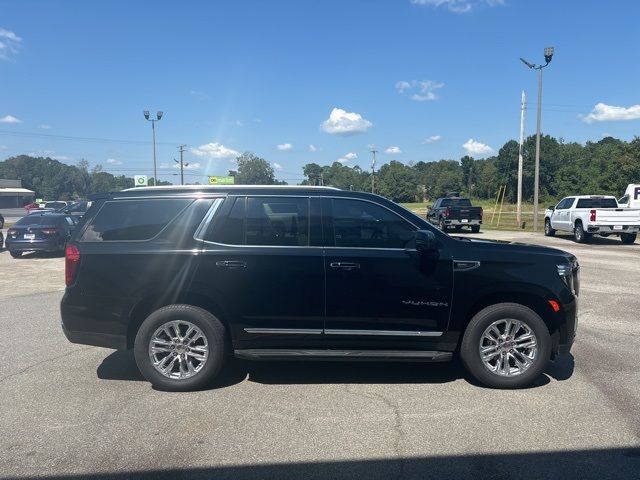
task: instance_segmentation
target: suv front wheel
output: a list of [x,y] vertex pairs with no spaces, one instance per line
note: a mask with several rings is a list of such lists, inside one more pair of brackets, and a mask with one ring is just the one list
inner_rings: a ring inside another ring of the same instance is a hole
[[542,374],[548,363],[551,353],[551,338],[546,324],[534,311],[522,305],[513,303],[500,303],[486,308],[477,313],[468,325],[463,338],[460,351],[461,359],[467,370],[481,383],[492,388],[520,388],[528,386]]
[[226,354],[225,328],[219,320],[206,310],[189,305],[171,305],[157,310],[147,317],[140,327],[135,338],[134,351],[136,362],[140,371],[146,379],[159,389],[171,391],[185,391],[199,389],[210,383],[221,370]]

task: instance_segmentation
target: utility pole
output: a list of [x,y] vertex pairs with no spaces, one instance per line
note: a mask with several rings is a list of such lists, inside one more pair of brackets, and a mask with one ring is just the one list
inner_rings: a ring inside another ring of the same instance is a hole
[[518,173],[517,196],[517,222],[518,226],[521,226],[522,199],[523,169],[523,148],[524,138],[525,116],[526,94],[523,89],[521,96],[521,104],[520,127],[518,162]]
[[378,151],[374,148],[372,148],[371,151],[373,157],[372,161],[372,165],[371,170],[372,168],[371,187],[371,192],[374,193],[375,191],[375,174],[376,154]]
[[188,163],[184,164],[183,159],[184,148],[187,146],[183,144],[184,145],[179,145],[178,147],[180,154],[180,159],[179,163],[178,161],[174,159],[175,162],[180,164],[181,185],[184,185],[184,166],[188,166],[189,164]]
[[536,140],[535,168],[534,189],[534,202],[533,209],[534,213],[533,226],[534,231],[537,231],[538,226],[539,178],[540,154],[541,117],[542,97],[542,69],[549,65],[552,59],[554,52],[554,47],[548,47],[544,49],[545,65],[534,65],[522,58],[520,59],[525,65],[531,69],[538,70],[538,94],[537,117]]

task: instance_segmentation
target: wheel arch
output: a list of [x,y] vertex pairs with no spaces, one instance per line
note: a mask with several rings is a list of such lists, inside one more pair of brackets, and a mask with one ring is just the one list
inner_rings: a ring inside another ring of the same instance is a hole
[[213,298],[200,292],[194,291],[186,291],[170,298],[164,298],[155,294],[150,294],[140,299],[132,309],[129,315],[129,321],[127,329],[127,336],[126,340],[128,349],[133,348],[137,332],[144,321],[150,314],[159,309],[171,305],[182,304],[189,305],[201,308],[207,311],[216,317],[224,325],[227,338],[227,341],[231,342],[231,330],[228,321],[228,316],[223,306]]

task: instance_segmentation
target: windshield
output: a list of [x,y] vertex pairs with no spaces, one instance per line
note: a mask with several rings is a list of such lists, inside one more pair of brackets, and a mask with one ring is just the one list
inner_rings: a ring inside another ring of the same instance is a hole
[[584,198],[578,200],[576,208],[618,208],[618,204],[615,198]]

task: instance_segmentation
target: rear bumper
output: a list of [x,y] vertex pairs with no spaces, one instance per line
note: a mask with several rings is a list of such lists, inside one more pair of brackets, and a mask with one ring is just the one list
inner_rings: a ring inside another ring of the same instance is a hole
[[481,219],[469,219],[466,221],[461,220],[463,219],[453,219],[447,220],[446,218],[444,221],[447,226],[475,226],[483,224]]
[[70,342],[75,343],[119,350],[127,349],[126,336],[101,333],[89,332],[80,332],[70,331],[66,329],[64,323],[61,323],[63,333]]
[[10,251],[53,251],[62,250],[62,243],[56,239],[50,240],[37,240],[33,241],[25,240],[15,240],[7,238],[5,242],[5,247]]
[[[634,225],[627,225],[622,224],[618,225],[587,225],[587,233],[605,233],[610,234],[631,233],[636,233],[640,230],[640,226]],[[616,229],[615,226],[622,227],[621,229]]]

